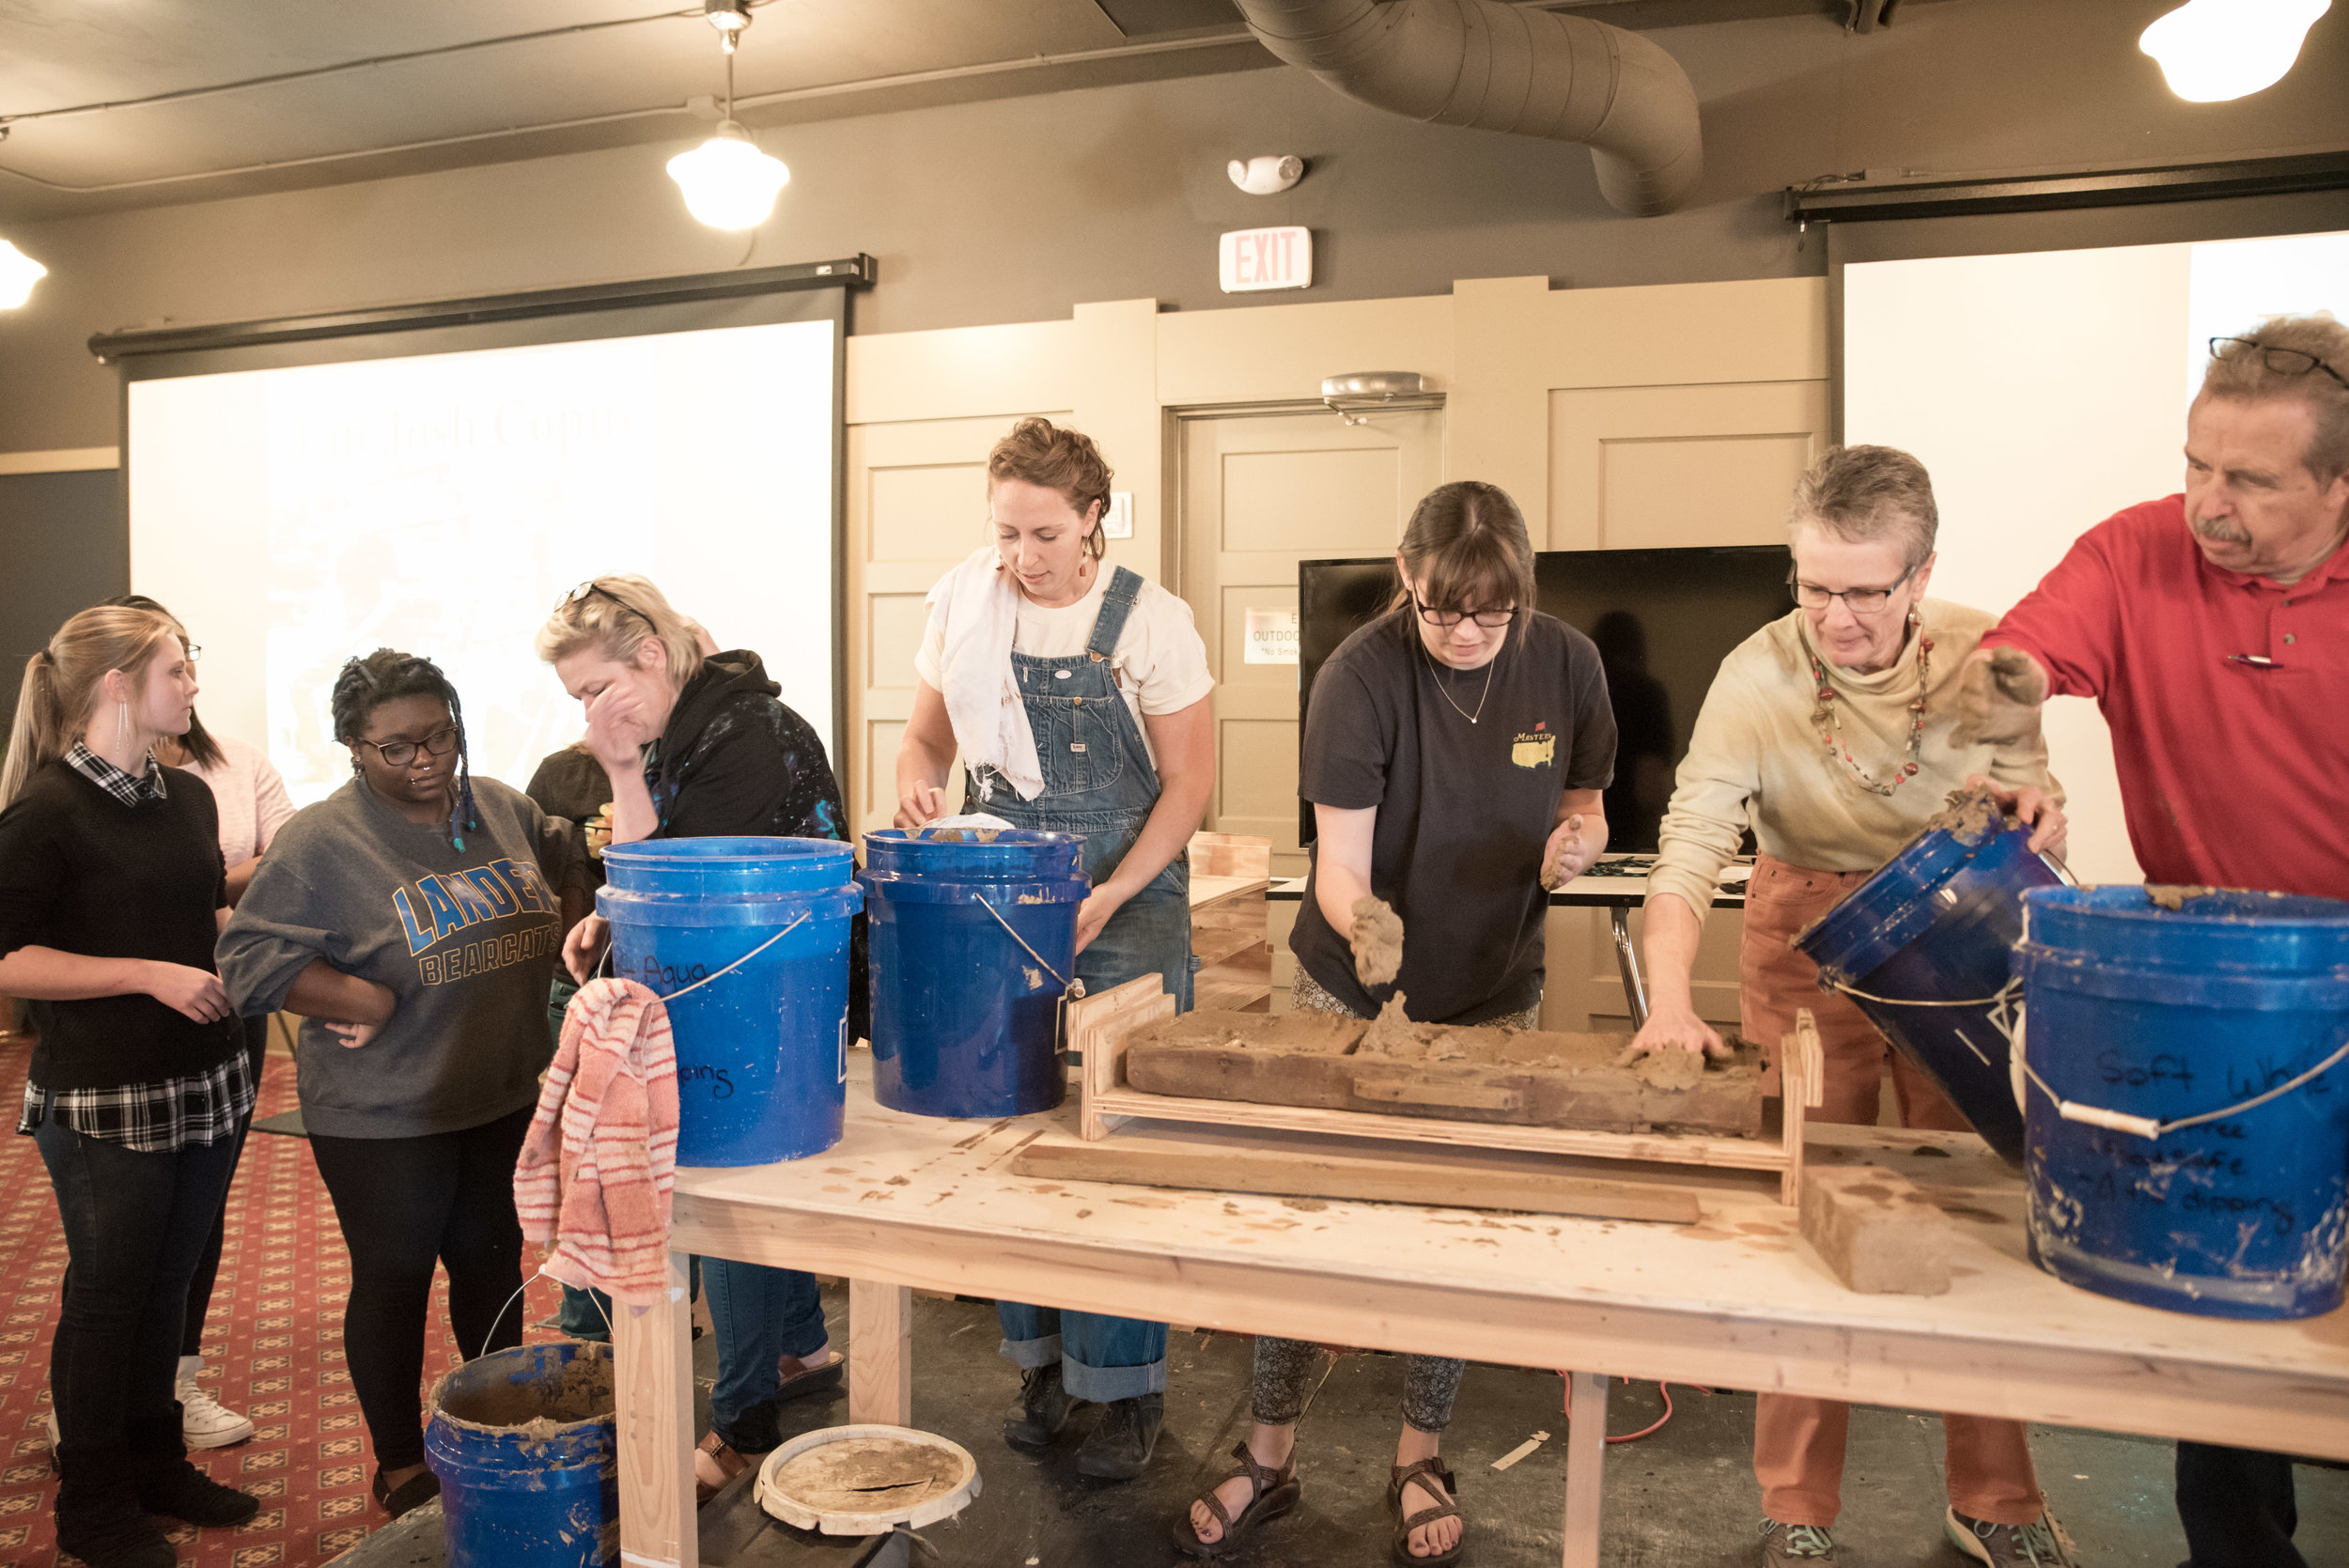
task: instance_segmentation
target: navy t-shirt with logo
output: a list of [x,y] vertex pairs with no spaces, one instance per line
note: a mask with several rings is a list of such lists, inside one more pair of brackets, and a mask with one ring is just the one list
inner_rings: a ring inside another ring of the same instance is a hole
[[1521,617],[1488,670],[1453,671],[1424,651],[1408,606],[1381,617],[1346,640],[1315,676],[1302,746],[1299,790],[1311,802],[1344,809],[1377,808],[1371,872],[1372,891],[1395,908],[1407,928],[1401,970],[1392,986],[1365,990],[1355,975],[1349,944],[1323,917],[1310,878],[1291,944],[1300,965],[1325,990],[1366,1017],[1400,989],[1412,1020],[1470,1025],[1536,1005],[1544,981],[1542,857],[1565,790],[1603,790],[1611,780],[1617,737],[1598,651],[1584,634],[1541,613]]

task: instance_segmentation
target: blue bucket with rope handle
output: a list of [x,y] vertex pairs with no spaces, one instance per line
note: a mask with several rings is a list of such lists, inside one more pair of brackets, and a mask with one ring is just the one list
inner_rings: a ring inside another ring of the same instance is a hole
[[677,1163],[692,1166],[754,1166],[823,1152],[839,1140],[844,1124],[850,935],[864,895],[853,879],[854,846],[836,840],[780,837],[714,837],[645,841],[605,848],[598,909],[613,925],[613,975],[643,984],[664,999],[673,1031],[679,1102]]
[[1875,875],[1795,939],[1795,945],[1819,966],[1821,989],[1846,994],[1895,1048],[1945,1094],[1996,1153],[2019,1169],[2026,1155],[2023,1119],[2012,1089],[2007,1029],[2018,994],[2014,950],[2023,928],[2022,897],[2030,888],[2058,886],[2070,879],[2056,862],[2028,848],[2029,828],[2003,828],[1995,814],[1959,804],[1950,815],[1955,820],[1921,832]]
[[1065,1097],[1066,1075],[1060,1053],[1064,1008],[1073,980],[1078,908],[1092,890],[1083,872],[1083,836],[1017,829],[892,830],[865,834],[866,866],[857,877],[867,893],[875,1097],[891,1109],[942,1118],[1003,1117],[1050,1110]]
[[2015,1069],[2027,1105],[2030,1255],[2062,1281],[2114,1297],[2208,1317],[2286,1319],[2322,1314],[2341,1306],[2349,1254],[2349,902],[2235,890],[2114,886],[2035,891],[2026,896],[2026,936],[2021,950],[2025,1006]]

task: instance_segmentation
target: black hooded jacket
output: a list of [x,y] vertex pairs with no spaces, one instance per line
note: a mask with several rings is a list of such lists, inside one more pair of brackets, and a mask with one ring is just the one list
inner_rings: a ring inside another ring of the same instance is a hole
[[[839,789],[822,740],[804,718],[779,700],[779,690],[754,651],[735,649],[708,658],[680,692],[662,737],[646,754],[646,780],[661,824],[655,837],[787,836],[847,840],[846,818]],[[865,919],[856,916],[851,939],[849,1027],[852,1038],[870,1037]]]

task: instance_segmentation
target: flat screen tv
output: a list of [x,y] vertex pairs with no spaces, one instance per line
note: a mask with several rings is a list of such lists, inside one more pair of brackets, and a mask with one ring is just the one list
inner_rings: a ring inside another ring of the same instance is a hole
[[[1604,797],[1611,851],[1654,853],[1665,805],[1702,703],[1722,658],[1753,632],[1794,608],[1787,582],[1792,561],[1783,546],[1536,552],[1536,582],[1540,610],[1589,635],[1601,650],[1619,735],[1615,780]],[[1396,590],[1392,558],[1305,561],[1299,567],[1299,738],[1318,670],[1348,635],[1384,612]],[[1312,805],[1300,800],[1300,844],[1315,837]]]

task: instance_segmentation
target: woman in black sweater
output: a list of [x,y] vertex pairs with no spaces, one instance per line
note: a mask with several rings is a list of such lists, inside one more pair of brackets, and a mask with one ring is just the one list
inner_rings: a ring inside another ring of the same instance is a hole
[[258,1512],[256,1498],[216,1483],[187,1461],[175,1383],[188,1289],[234,1172],[238,1129],[256,1098],[240,1026],[215,970],[212,947],[228,905],[214,801],[203,780],[151,756],[158,737],[186,733],[197,687],[186,648],[167,615],[111,606],[77,613],[27,665],[0,789],[0,992],[25,999],[38,1037],[18,1130],[35,1138],[55,1189],[70,1264],[49,1369],[59,1430],[58,1545],[96,1568],[174,1568],[176,1550],[146,1515],[157,1513],[204,1526],[236,1526]]
[[[637,576],[606,576],[581,585],[557,605],[537,637],[537,650],[585,710],[587,747],[604,768],[613,807],[611,842],[742,835],[846,838],[841,799],[821,740],[805,720],[785,704],[755,652],[738,650],[702,656],[698,628],[677,612],[651,582]],[[759,1453],[780,1443],[777,1405],[838,1387],[845,1360],[830,1344],[817,1281],[804,1272],[708,1258],[702,1266],[720,1353],[711,1433],[695,1454],[696,1478],[705,1500]],[[848,1028],[851,1039],[868,1033],[863,921],[852,926]],[[582,984],[601,956],[607,923],[592,915],[572,929],[565,960]]]

